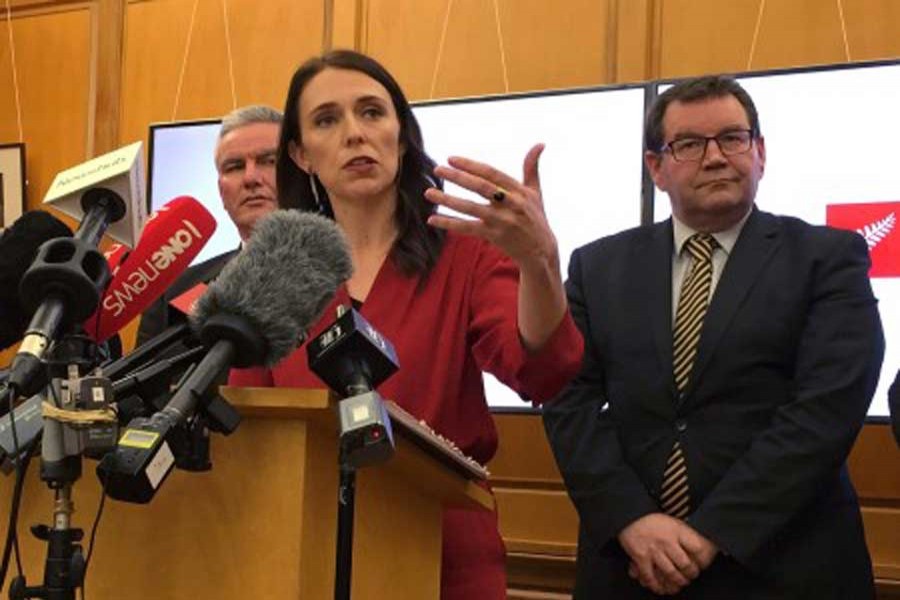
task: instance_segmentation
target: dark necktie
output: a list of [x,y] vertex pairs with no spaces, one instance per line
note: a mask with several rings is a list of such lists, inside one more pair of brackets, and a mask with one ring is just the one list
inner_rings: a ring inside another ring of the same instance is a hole
[[[708,309],[712,279],[712,253],[717,244],[714,238],[707,234],[694,234],[683,247],[693,258],[691,269],[682,284],[673,331],[673,372],[679,395],[687,388],[697,349],[704,318]],[[690,499],[686,465],[680,441],[676,441],[666,464],[659,502],[665,513],[682,519],[690,513]]]

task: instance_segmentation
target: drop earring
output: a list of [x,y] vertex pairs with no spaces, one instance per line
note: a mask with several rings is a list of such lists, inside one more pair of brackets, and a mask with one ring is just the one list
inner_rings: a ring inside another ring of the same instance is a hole
[[316,211],[319,215],[323,213],[323,205],[320,198],[315,173],[311,171],[309,174],[309,180],[312,194],[315,202],[316,207]]

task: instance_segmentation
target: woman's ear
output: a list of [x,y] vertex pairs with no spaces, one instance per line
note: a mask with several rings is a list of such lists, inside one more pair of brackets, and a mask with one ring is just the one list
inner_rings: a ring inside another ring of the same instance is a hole
[[289,141],[288,153],[293,162],[302,170],[308,174],[313,174],[314,170],[303,149],[302,146],[293,141]]

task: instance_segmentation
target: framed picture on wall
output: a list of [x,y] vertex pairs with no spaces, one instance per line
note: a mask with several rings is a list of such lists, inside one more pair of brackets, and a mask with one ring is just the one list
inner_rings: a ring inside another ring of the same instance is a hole
[[26,183],[25,172],[25,147],[23,143],[14,143],[12,144],[0,144],[0,229],[7,227],[25,212],[25,187]]

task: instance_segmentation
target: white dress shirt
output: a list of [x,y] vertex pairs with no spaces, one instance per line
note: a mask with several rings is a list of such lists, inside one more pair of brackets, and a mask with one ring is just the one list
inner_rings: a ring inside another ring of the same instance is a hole
[[[672,261],[672,319],[673,327],[682,285],[693,266],[694,258],[687,252],[682,252],[685,244],[689,238],[698,232],[681,222],[673,214],[673,239],[674,243]],[[711,234],[719,244],[712,253],[712,279],[710,291],[710,303],[729,256],[752,209],[740,221],[729,229]]]

